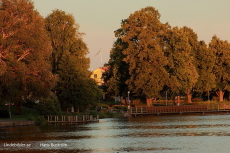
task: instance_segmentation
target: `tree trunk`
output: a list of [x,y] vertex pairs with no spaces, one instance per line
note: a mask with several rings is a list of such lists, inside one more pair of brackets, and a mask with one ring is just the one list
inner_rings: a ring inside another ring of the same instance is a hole
[[217,91],[216,94],[218,95],[220,103],[221,102],[223,101],[223,97],[225,92],[223,91]]
[[192,90],[189,89],[188,88],[186,93],[187,95],[187,101],[188,103],[192,103]]
[[192,94],[191,91],[188,95],[187,93],[187,101],[188,103],[192,103]]
[[68,114],[68,106],[66,109],[66,114]]
[[16,114],[20,115],[21,113],[21,105],[19,104],[17,105],[16,106]]
[[174,105],[179,105],[180,103],[180,96],[175,96],[174,101]]
[[148,107],[154,106],[152,104],[152,99],[151,98],[147,98],[146,101]]
[[22,100],[21,99],[17,97],[17,98],[14,99],[15,103],[16,110],[16,114],[20,115],[21,114],[21,110]]

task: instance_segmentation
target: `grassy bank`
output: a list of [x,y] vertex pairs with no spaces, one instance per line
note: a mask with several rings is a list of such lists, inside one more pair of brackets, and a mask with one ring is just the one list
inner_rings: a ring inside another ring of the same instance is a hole
[[[39,112],[38,114],[37,110],[23,107],[21,109],[21,115],[17,115],[16,112],[16,108],[15,106],[11,106],[10,108],[11,112],[11,120],[16,120],[16,121],[18,120],[22,121],[31,120],[31,117],[39,116]],[[9,106],[3,106],[4,109],[9,110]],[[2,119],[6,119],[6,118],[0,118],[2,121]],[[7,120],[8,119],[10,118],[7,118]]]
[[[122,117],[123,115],[122,111],[115,109],[114,110],[116,111],[112,111],[108,109],[109,104],[105,104],[101,105],[98,106],[102,106],[102,109],[100,111],[94,110],[89,110],[83,113],[75,113],[77,112],[72,113],[70,112],[66,114],[66,112],[62,112],[61,116],[62,115],[91,115],[95,116],[99,115],[99,117],[100,119],[105,118],[109,118]],[[38,120],[42,120],[42,117],[40,117],[38,111],[36,109],[32,109],[24,107],[21,108],[21,115],[16,115],[16,110],[15,106],[11,106],[10,108],[11,112],[11,119],[9,120],[15,121],[36,121],[41,122]],[[9,110],[9,106],[3,106],[5,110]],[[8,118],[0,118],[0,120],[8,120],[10,119]]]

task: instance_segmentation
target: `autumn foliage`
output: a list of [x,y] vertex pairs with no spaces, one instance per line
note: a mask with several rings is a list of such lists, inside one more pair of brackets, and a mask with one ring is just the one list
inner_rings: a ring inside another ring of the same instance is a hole
[[213,37],[209,45],[206,45],[204,41],[199,41],[196,33],[190,28],[185,26],[181,28],[177,27],[172,27],[167,23],[160,23],[160,14],[154,7],[147,7],[133,13],[126,19],[122,20],[121,27],[115,31],[115,37],[117,38],[111,51],[110,58],[108,64],[110,67],[110,72],[105,74],[104,77],[108,87],[108,93],[112,93],[116,95],[127,96],[127,92],[131,90],[131,95],[136,97],[139,96],[147,99],[152,98],[160,98],[166,91],[172,99],[179,96],[177,95],[187,95],[187,102],[191,103],[192,96],[195,92],[201,95],[206,95],[210,92],[216,93],[220,101],[223,101],[223,97],[225,92],[230,90],[229,86],[230,78],[229,64],[230,56],[230,46],[229,42],[221,40],[216,36]]

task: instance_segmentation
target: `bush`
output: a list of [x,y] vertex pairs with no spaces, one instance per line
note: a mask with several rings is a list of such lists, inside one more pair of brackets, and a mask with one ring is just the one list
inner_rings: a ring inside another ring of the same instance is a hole
[[43,125],[47,123],[47,122],[43,116],[38,116],[36,117],[35,118],[35,125]]
[[107,118],[113,118],[114,116],[114,114],[113,113],[108,111],[109,112],[101,112],[103,111],[99,112],[99,117],[100,119]]
[[27,120],[31,121],[35,121],[35,116],[31,114],[30,113],[27,117]]
[[95,118],[98,114],[99,113],[95,111],[91,111],[90,113],[89,111],[89,115],[93,115]]
[[0,118],[9,118],[9,111],[7,109],[1,108],[0,109]]
[[37,109],[40,115],[44,115],[46,117],[50,115],[59,115],[61,112],[60,106],[58,100],[55,96],[51,96],[47,98],[44,98],[40,99],[40,100],[37,106]]
[[105,112],[99,112],[99,119],[108,118]]

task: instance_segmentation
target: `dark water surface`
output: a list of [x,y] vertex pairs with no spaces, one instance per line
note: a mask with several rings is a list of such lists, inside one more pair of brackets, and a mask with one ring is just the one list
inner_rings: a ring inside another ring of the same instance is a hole
[[175,115],[173,116],[151,116],[115,119],[100,119],[99,123],[76,124],[68,125],[35,126],[12,127],[8,128],[0,128],[0,152],[48,152],[69,153],[73,152],[94,153],[115,153],[120,152],[146,153],[150,152],[175,153],[230,153],[230,115],[213,115],[191,116]]

